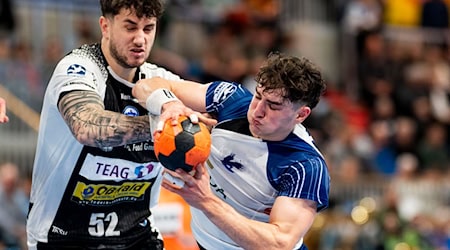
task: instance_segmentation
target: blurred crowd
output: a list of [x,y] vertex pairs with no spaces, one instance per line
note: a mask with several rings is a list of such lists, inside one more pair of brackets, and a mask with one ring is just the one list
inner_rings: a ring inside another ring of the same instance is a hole
[[[330,108],[326,114],[312,122],[317,131],[320,144],[330,162],[334,179],[331,192],[335,200],[334,209],[329,210],[327,223],[320,228],[320,237],[316,241],[319,249],[450,249],[450,145],[450,53],[448,45],[449,4],[442,0],[404,1],[348,0],[340,18],[342,58],[345,62],[342,89],[329,91],[326,100]],[[401,33],[414,29],[414,36]]]
[[20,172],[19,166],[14,163],[7,162],[0,165],[0,249],[15,250],[26,249],[26,231],[25,227],[26,223],[26,218],[28,210],[28,206],[30,186],[31,183],[27,179],[23,178],[23,173]]
[[[315,225],[306,240],[311,249],[383,249],[387,250],[414,249],[450,250],[450,87],[449,11],[450,1],[436,0],[334,0],[336,11],[335,25],[339,37],[335,50],[339,51],[339,68],[342,75],[338,78],[329,77],[329,87],[323,99],[306,123],[328,161],[332,175],[331,195],[332,201],[331,207],[317,218]],[[295,50],[296,37],[282,26],[282,6],[275,0],[208,1],[196,0],[168,0],[166,13],[160,23],[157,43],[152,51],[150,61],[164,66],[188,79],[204,82],[221,79],[240,82],[253,91],[255,83],[253,76],[270,51],[277,50],[301,55],[301,51]],[[66,53],[62,41],[54,37],[49,37],[44,48],[35,48],[31,42],[9,39],[18,25],[2,26],[0,34],[0,82],[39,113],[46,84],[57,61]],[[0,223],[1,241],[8,245],[7,236],[23,229],[14,227],[1,215],[3,211],[16,211],[19,225],[23,222],[23,203],[6,203],[0,200]],[[97,27],[81,22],[74,26],[80,43],[97,41]],[[10,187],[0,188],[0,199],[12,199],[8,194]],[[5,207],[5,204],[16,204],[18,209]],[[34,57],[36,49],[40,50],[38,59]],[[414,31],[412,36],[404,30]],[[3,169],[15,164],[7,163]],[[17,247],[22,240],[19,234]]]

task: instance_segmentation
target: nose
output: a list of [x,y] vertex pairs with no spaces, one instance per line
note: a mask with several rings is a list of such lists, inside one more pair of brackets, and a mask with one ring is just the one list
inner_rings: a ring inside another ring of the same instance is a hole
[[264,117],[265,113],[265,107],[263,102],[261,101],[256,101],[254,110],[254,116],[259,118]]
[[141,46],[144,45],[145,41],[145,35],[144,31],[140,30],[138,30],[135,35],[133,41],[137,46]]

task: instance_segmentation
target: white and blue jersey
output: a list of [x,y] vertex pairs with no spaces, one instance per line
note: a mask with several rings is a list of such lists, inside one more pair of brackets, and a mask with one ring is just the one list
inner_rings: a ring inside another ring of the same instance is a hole
[[[289,136],[282,141],[267,141],[256,138],[250,134],[247,116],[247,111],[253,95],[247,89],[234,83],[222,82],[213,82],[207,90],[206,103],[208,112],[217,116],[218,124],[211,130],[212,140],[211,154],[207,162],[209,172],[211,177],[210,184],[214,194],[230,205],[241,214],[251,219],[268,223],[271,209],[275,200],[279,196],[311,200],[317,202],[317,212],[325,209],[328,205],[330,179],[325,160],[313,142],[305,127],[299,124]],[[199,210],[191,207],[192,217],[192,229],[195,237],[201,246],[207,249],[242,249],[217,227]],[[303,245],[303,239],[299,239],[295,249],[306,249]]]

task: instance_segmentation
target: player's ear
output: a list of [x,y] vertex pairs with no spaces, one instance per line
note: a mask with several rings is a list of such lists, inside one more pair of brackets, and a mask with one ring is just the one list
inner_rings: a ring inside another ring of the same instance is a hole
[[297,118],[296,116],[297,123],[300,123],[304,121],[311,113],[311,108],[305,105],[303,105],[297,109]]
[[106,36],[109,25],[108,19],[106,17],[102,16],[99,19],[99,25],[103,36]]

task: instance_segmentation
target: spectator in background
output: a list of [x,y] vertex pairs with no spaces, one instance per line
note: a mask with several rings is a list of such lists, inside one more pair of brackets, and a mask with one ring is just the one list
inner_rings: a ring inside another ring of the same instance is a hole
[[441,221],[446,221],[446,216],[442,208],[446,206],[446,192],[441,183],[447,182],[446,178],[434,177],[424,174],[420,170],[420,162],[416,155],[408,153],[403,153],[396,158],[396,169],[392,179],[387,188],[384,198],[384,210],[381,211],[382,240],[384,245],[384,249],[395,249],[396,245],[402,242],[410,247],[409,249],[447,249],[445,248],[436,248],[439,243],[436,242],[431,245],[432,240],[443,240],[437,238],[438,229],[433,222],[433,217],[437,215]]
[[40,63],[39,62],[40,68],[40,75],[42,78],[42,82],[46,84],[50,79],[52,75],[54,68],[62,57],[64,56],[64,50],[62,41],[57,37],[53,36],[49,36],[46,40],[43,50],[42,57],[43,57]]
[[382,7],[381,3],[377,0],[351,0],[347,5],[344,12],[343,20],[343,30],[348,34],[355,36],[357,40],[356,47],[357,45],[357,53],[361,52],[362,44],[359,39],[365,39],[360,36],[364,32],[380,29],[383,23],[382,20]]
[[428,93],[431,107],[431,111],[435,119],[445,124],[450,125],[450,66],[448,61],[446,58],[446,53],[442,46],[436,45],[432,46],[428,46],[428,48],[425,59],[426,59],[426,65],[428,66],[426,86],[427,92]]
[[6,101],[2,98],[0,98],[0,123],[5,123],[9,121],[9,117],[6,114]]
[[[218,79],[223,80],[240,82],[246,75],[248,67],[248,61],[244,44],[237,38],[242,35],[241,31],[242,25],[232,16],[219,24],[218,24],[211,33],[208,42],[204,49],[201,61],[203,72],[201,79],[201,82],[210,82]],[[241,28],[236,28],[238,26]]]
[[449,155],[449,151],[446,139],[448,131],[445,125],[439,122],[435,122],[429,124],[425,129],[424,135],[419,142],[418,149],[418,153],[422,163],[424,171],[436,171],[440,174],[444,174],[446,170],[450,167],[449,162],[450,160]]
[[167,48],[169,50],[183,57],[189,61],[194,61],[201,57],[202,50],[206,44],[207,38],[206,30],[204,25],[207,14],[204,8],[204,5],[201,0],[169,0],[167,3],[167,15],[162,19],[166,21],[163,27],[160,31],[162,32],[162,41]]
[[0,234],[1,240],[8,249],[26,249],[26,220],[28,205],[28,198],[27,196],[20,187],[20,175],[19,168],[16,164],[10,163],[5,163],[0,166]]
[[341,39],[340,44],[342,53],[340,55],[342,58],[344,69],[344,77],[343,81],[346,82],[346,87],[350,93],[355,93],[352,97],[357,99],[359,96],[358,89],[359,84],[356,76],[360,59],[362,55],[363,46],[366,32],[380,29],[383,24],[382,16],[383,12],[381,4],[378,0],[351,0],[345,5],[343,15],[341,22]]
[[395,158],[395,168],[393,176],[386,193],[386,198],[389,199],[389,204],[394,207],[395,207],[398,212],[400,218],[405,219],[411,219],[422,211],[424,204],[417,192],[412,192],[412,190],[417,190],[419,186],[418,183],[420,179],[419,169],[420,165],[419,160],[415,155],[408,153],[404,153]]
[[373,109],[376,102],[381,98],[392,97],[394,90],[394,85],[391,80],[388,69],[392,65],[389,65],[387,56],[385,52],[386,48],[386,44],[382,33],[378,30],[364,31],[361,34],[364,38],[362,45],[360,57],[358,60],[358,81],[360,85],[360,92],[361,102],[371,109]]
[[447,43],[448,36],[446,31],[449,27],[449,10],[446,1],[442,0],[425,0],[422,6],[420,16],[421,20],[421,26],[426,29],[422,32],[425,32],[424,36],[429,37],[433,36],[437,43],[442,45],[446,45]]
[[9,34],[13,32],[15,28],[15,17],[13,11],[12,5],[10,0],[0,0],[0,34],[2,33]]
[[10,67],[7,73],[6,83],[8,87],[14,94],[18,96],[27,104],[36,111],[40,111],[45,89],[39,70],[34,62],[32,55],[33,53],[33,49],[31,44],[25,41],[20,41],[12,44],[12,50],[10,63]]
[[95,27],[94,23],[90,23],[88,18],[83,16],[76,20],[74,25],[75,27],[75,32],[77,33],[78,41],[78,45],[80,46],[84,44],[91,44],[97,42],[99,38],[97,35],[96,29],[92,28]]
[[3,36],[0,35],[0,82],[1,80],[3,85],[4,83],[5,78],[6,80],[6,75],[8,71],[11,57],[11,41],[7,37]]
[[389,125],[385,122],[378,121],[374,122],[372,132],[374,136],[374,140],[378,141],[373,161],[374,170],[379,174],[383,176],[391,176],[395,173],[396,167],[396,159],[398,155],[405,153],[410,153],[417,155],[416,149],[417,133],[417,127],[415,121],[410,117],[402,116],[395,119],[394,123]]
[[421,27],[432,28],[445,29],[449,27],[449,13],[447,5],[445,1],[441,0],[428,0],[423,3],[421,13]]
[[411,106],[412,116],[415,118],[418,129],[418,138],[422,138],[425,132],[425,128],[429,125],[430,122],[434,120],[433,115],[431,109],[431,104],[429,99],[427,95],[423,95],[417,97],[412,100],[410,104]]
[[390,250],[394,250],[402,248],[398,246],[403,246],[407,249],[414,249],[429,250],[433,249],[425,242],[423,238],[415,228],[411,226],[408,222],[403,220],[399,217],[398,212],[394,209],[389,209],[383,213],[380,218],[382,227],[382,234],[380,238],[382,242],[378,249]]

